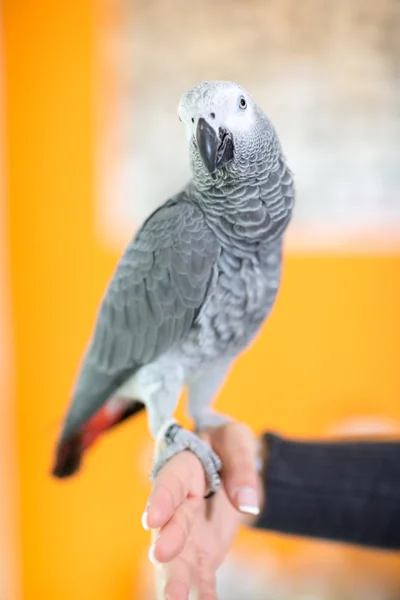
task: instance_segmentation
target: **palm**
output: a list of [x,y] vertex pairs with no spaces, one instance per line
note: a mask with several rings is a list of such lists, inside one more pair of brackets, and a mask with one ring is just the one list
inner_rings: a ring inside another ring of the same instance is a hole
[[[223,463],[222,480],[229,491],[229,498],[223,486],[213,498],[204,499],[207,489],[205,474],[200,462],[192,452],[183,451],[168,462],[156,477],[145,515],[145,526],[153,530],[153,544],[150,554],[150,559],[163,565],[156,573],[162,577],[163,594],[157,597],[172,600],[188,600],[190,591],[197,590],[197,600],[217,600],[215,576],[216,570],[224,559],[240,524],[249,520],[243,513],[257,514],[249,509],[259,506],[248,496],[239,498],[239,492],[257,489],[258,483],[255,469],[256,445],[251,430],[237,423],[230,423],[200,434],[221,457]],[[242,513],[234,507],[241,507]]]
[[[191,529],[181,550],[172,561],[165,565],[165,571],[168,584],[168,590],[174,600],[187,600],[188,589],[197,589],[200,599],[212,600],[216,598],[215,591],[215,572],[226,556],[238,528],[243,520],[243,516],[233,507],[222,487],[212,499],[204,499],[205,488],[203,471],[199,462],[188,454],[186,458],[192,474],[192,484],[186,500],[181,506],[183,510],[185,504],[191,507]],[[171,528],[169,535],[173,533]]]
[[219,566],[224,558],[229,548],[243,517],[240,513],[233,508],[226,495],[225,491],[221,489],[215,498],[201,501],[201,506],[195,519],[194,524],[186,545],[182,553],[183,557],[195,556],[196,562],[200,558],[207,560],[215,569]]

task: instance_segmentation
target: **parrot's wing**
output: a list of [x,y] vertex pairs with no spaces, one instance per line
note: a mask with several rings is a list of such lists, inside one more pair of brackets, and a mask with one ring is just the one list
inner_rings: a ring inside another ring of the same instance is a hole
[[183,193],[159,207],[145,222],[124,253],[106,292],[99,312],[93,338],[86,354],[78,379],[73,400],[64,425],[62,441],[74,433],[93,415],[133,372],[143,365],[152,361],[182,340],[192,326],[205,298],[219,250],[217,239],[207,225],[202,212],[196,205],[186,200]]
[[178,198],[170,201],[151,215],[128,247],[119,264],[102,303],[92,344],[88,357],[91,362],[95,362],[98,370],[112,373],[149,363],[182,339],[191,327],[205,298],[219,249],[217,239],[207,225],[200,209],[195,204]]

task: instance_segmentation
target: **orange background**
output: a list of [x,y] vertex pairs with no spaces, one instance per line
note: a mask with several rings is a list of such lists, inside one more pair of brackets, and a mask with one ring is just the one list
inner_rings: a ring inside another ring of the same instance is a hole
[[[17,428],[23,594],[24,599],[124,600],[141,595],[134,586],[141,556],[150,542],[139,521],[149,486],[138,465],[138,456],[149,439],[144,417],[125,425],[93,449],[81,477],[64,483],[55,482],[48,477],[54,441],[103,290],[118,258],[104,247],[95,234],[94,155],[94,53],[96,18],[92,3],[85,0],[64,2],[7,0],[3,9],[6,58],[6,155],[11,268],[12,318],[15,339]],[[218,401],[218,407],[260,431],[267,428],[306,436],[323,433],[343,417],[378,415],[399,418],[400,257],[296,256],[286,258],[283,286],[274,314],[257,343],[240,361]],[[282,553],[290,552],[295,543],[264,535]],[[379,560],[400,572],[400,559],[383,555]]]

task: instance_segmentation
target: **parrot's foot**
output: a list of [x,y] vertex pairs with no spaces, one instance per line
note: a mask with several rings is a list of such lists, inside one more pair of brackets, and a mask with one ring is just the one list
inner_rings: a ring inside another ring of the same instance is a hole
[[189,450],[195,454],[202,464],[206,474],[209,489],[206,498],[213,496],[219,489],[221,482],[219,473],[222,466],[221,460],[206,442],[202,440],[194,433],[183,429],[176,421],[172,420],[167,423],[160,432],[157,442],[161,442],[161,451],[157,453],[155,460],[155,465],[151,474],[151,480],[153,481],[160,471],[171,458],[176,455],[185,450]]

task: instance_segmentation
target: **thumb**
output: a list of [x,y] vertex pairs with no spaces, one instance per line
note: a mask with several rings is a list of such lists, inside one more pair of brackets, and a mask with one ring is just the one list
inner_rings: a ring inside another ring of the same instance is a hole
[[253,515],[258,515],[260,511],[261,493],[256,465],[258,445],[253,433],[249,427],[240,423],[231,422],[211,432],[211,445],[222,460],[222,480],[228,497],[231,502],[240,512]]

